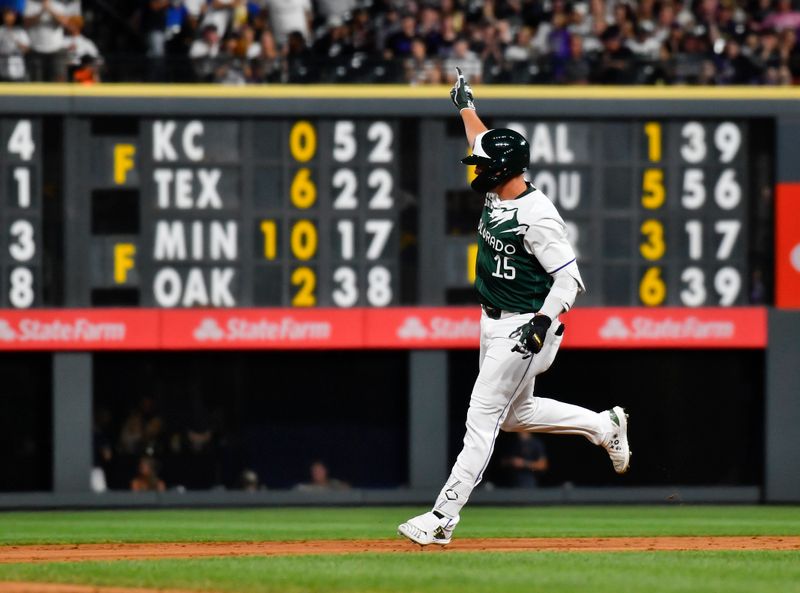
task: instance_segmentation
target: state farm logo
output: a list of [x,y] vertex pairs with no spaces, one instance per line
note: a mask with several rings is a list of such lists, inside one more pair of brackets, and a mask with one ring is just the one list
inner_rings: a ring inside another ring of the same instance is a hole
[[417,339],[424,339],[428,336],[428,331],[422,321],[417,317],[408,317],[401,326],[397,329],[397,337],[404,340]]
[[404,341],[423,340],[441,340],[478,341],[480,336],[480,325],[479,321],[468,317],[454,318],[439,316],[434,316],[426,322],[418,316],[406,317],[396,332],[397,338]]
[[0,340],[8,342],[16,340],[16,333],[6,320],[0,320]]
[[194,338],[199,341],[219,341],[223,339],[225,335],[225,333],[215,319],[207,318],[202,320],[200,324],[193,332]]
[[598,331],[599,336],[604,340],[610,341],[617,340],[672,340],[676,339],[703,340],[713,339],[718,340],[729,340],[734,337],[736,330],[735,322],[728,320],[722,320],[704,321],[694,316],[690,316],[684,319],[674,319],[670,317],[660,319],[651,317],[635,316],[627,323],[622,317],[614,316],[608,318]]
[[58,319],[45,321],[39,319],[23,317],[15,324],[6,319],[0,319],[0,341],[7,342],[26,342],[49,343],[67,342],[96,343],[122,342],[126,339],[127,328],[126,324],[121,322],[92,322],[84,318],[80,318],[64,321]]
[[218,342],[222,341],[233,342],[326,341],[332,339],[333,329],[331,323],[324,320],[300,321],[290,317],[279,318],[274,320],[266,319],[255,320],[233,317],[227,320],[222,326],[216,318],[204,318],[192,332],[194,339],[199,342]]
[[623,319],[619,317],[610,317],[598,332],[601,338],[609,340],[616,339],[624,339],[628,337],[630,333]]

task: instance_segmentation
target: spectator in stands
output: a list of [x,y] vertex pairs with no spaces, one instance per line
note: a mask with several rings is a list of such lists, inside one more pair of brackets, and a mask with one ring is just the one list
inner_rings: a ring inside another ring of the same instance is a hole
[[342,490],[350,488],[349,484],[341,480],[330,477],[328,467],[321,461],[317,460],[312,463],[309,468],[310,482],[298,484],[296,490],[307,491]]
[[305,37],[298,31],[289,33],[285,47],[286,75],[285,81],[291,83],[306,83],[318,81],[318,63],[306,44]]
[[350,22],[350,36],[352,45],[355,52],[367,58],[375,58],[377,53],[377,34],[369,14],[366,10],[361,9],[353,12]]
[[17,25],[18,15],[12,7],[7,7],[2,10],[2,28],[0,28],[0,80],[7,82],[15,82],[27,80],[27,73],[25,61],[25,55],[30,51],[31,41],[26,31]]
[[230,85],[243,85],[250,80],[251,76],[250,66],[246,57],[246,50],[243,51],[241,40],[241,34],[235,32],[228,35],[222,43],[222,48],[218,57],[214,74],[214,82]]
[[209,5],[206,0],[182,0],[183,7],[185,8],[189,21],[190,26],[193,30],[200,31],[202,28],[201,24],[204,18]]
[[410,56],[412,51],[412,44],[416,36],[416,18],[411,14],[407,14],[402,17],[400,24],[400,30],[389,36],[386,41],[386,57],[389,59],[404,58]]
[[602,37],[604,48],[593,76],[593,81],[602,84],[632,84],[634,75],[633,62],[634,56],[630,49],[622,45],[621,32],[618,26],[614,25],[606,29]]
[[254,82],[260,82],[273,83],[281,81],[282,71],[282,66],[281,57],[271,31],[265,30],[261,35],[259,42],[252,44],[247,52],[252,61],[252,74]]
[[350,62],[354,52],[351,40],[349,26],[338,17],[332,17],[325,34],[317,38],[312,50],[316,59],[324,61],[327,65],[329,70],[334,71],[337,80],[346,80]]
[[562,10],[553,16],[552,27],[548,37],[548,52],[551,57],[551,61],[552,77],[556,80],[561,80],[564,76],[564,68],[566,63],[570,57],[570,35],[567,29],[568,19],[566,12]]
[[723,85],[737,85],[750,84],[757,78],[757,71],[752,61],[742,53],[740,44],[736,40],[731,40],[726,43],[723,55],[718,59],[717,76],[716,83]]
[[248,469],[243,470],[239,478],[239,486],[241,490],[248,492],[254,492],[267,489],[260,483],[258,474],[253,470],[248,468]]
[[508,455],[501,460],[501,467],[505,468],[509,475],[509,482],[512,487],[535,488],[538,484],[537,476],[547,471],[549,467],[549,462],[543,445],[540,439],[536,437],[531,433],[522,432],[516,434],[516,438]]
[[233,21],[234,11],[237,6],[239,6],[240,0],[210,0],[207,5],[206,11],[202,23],[202,29],[209,25],[214,25],[216,30],[221,37],[224,37]]
[[432,5],[424,5],[420,11],[419,24],[417,35],[423,40],[426,45],[426,54],[429,56],[437,56],[442,50],[444,43],[441,24],[441,13]]
[[153,457],[147,456],[142,456],[139,461],[136,474],[130,484],[130,489],[135,492],[141,492],[152,491],[163,492],[166,488],[164,481],[158,476],[157,469],[157,462]]
[[322,24],[329,22],[333,18],[337,18],[342,21],[346,21],[348,16],[357,8],[357,0],[317,0],[316,4],[317,10],[316,16]]
[[642,21],[636,28],[635,36],[626,40],[626,45],[640,61],[653,61],[659,58],[661,48],[661,44],[654,34],[654,27],[650,21]]
[[[97,47],[91,40],[82,35],[83,21],[83,17],[79,16],[72,16],[68,18],[66,26],[66,35],[63,42],[63,47],[67,64],[73,69],[89,63],[96,64],[100,59],[100,55]],[[87,55],[91,60],[82,60]]]
[[764,20],[762,24],[764,28],[773,29],[777,31],[781,31],[789,29],[796,30],[800,27],[800,12],[793,9],[791,0],[777,0],[777,4],[776,11],[768,15]]
[[565,65],[561,82],[574,85],[584,85],[589,83],[593,68],[593,63],[590,57],[585,54],[583,47],[583,39],[579,36],[575,35],[570,38],[570,56]]
[[290,33],[300,33],[307,47],[311,40],[311,27],[313,16],[312,8],[310,0],[263,0],[272,31],[279,46],[288,45]]
[[478,84],[482,82],[483,74],[483,66],[481,60],[474,52],[470,50],[466,38],[460,38],[454,44],[450,55],[444,62],[443,70],[448,84],[454,83],[457,75],[455,69],[456,67],[460,67],[466,78],[473,84]]
[[789,75],[791,80],[789,84],[793,84],[797,80],[800,75],[800,48],[797,43],[797,32],[792,29],[786,29],[780,33],[780,50],[782,62],[789,71]]
[[98,476],[98,481],[100,480],[99,476],[102,475],[102,484],[106,485],[111,472],[114,461],[115,461],[112,432],[112,414],[108,408],[97,408],[94,413],[92,434],[93,462],[94,473]]
[[117,448],[120,454],[125,455],[139,455],[143,450],[142,444],[144,437],[144,423],[141,413],[137,410],[132,410],[123,423],[119,435]]
[[428,51],[426,42],[421,38],[415,38],[412,43],[412,49],[411,56],[404,60],[405,76],[405,82],[414,85],[442,84],[442,79],[441,71],[437,62],[428,58],[427,51]]
[[189,51],[189,56],[193,62],[196,75],[199,80],[207,82],[211,81],[214,74],[216,60],[220,52],[221,46],[220,36],[216,25],[212,24],[207,24],[203,26],[201,37],[194,42]]
[[198,397],[191,405],[190,416],[182,429],[177,430],[170,439],[170,456],[168,460],[169,478],[170,483],[177,484],[188,489],[209,489],[219,484],[218,449],[219,442],[217,425],[214,415],[206,408],[205,403]]
[[57,0],[28,0],[24,11],[24,24],[29,33],[31,40],[30,62],[32,79],[39,81],[52,81],[63,82],[66,78],[66,72],[63,48],[64,34],[64,28],[68,22],[68,12],[66,3]]
[[696,27],[682,37],[682,41],[679,47],[679,51],[675,57],[675,82],[682,84],[702,84],[708,73],[705,71],[708,53],[707,39],[704,27]]
[[[531,28],[524,26],[519,28],[513,41],[506,46],[504,53],[504,61],[509,73],[509,82],[517,84],[525,84],[530,82],[534,73],[531,69],[536,67],[536,63],[539,57],[532,43],[533,37]],[[575,39],[581,39],[577,36],[574,36]]]
[[146,39],[147,47],[147,53],[149,57],[160,58],[165,55],[165,47],[167,36],[167,17],[168,11],[172,4],[172,0],[145,0],[141,15],[141,26]]
[[98,61],[90,55],[85,55],[81,57],[80,64],[73,70],[71,81],[86,85],[97,83],[101,81]]

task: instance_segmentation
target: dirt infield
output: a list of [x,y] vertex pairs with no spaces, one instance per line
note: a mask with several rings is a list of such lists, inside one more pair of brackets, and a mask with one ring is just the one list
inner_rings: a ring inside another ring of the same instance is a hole
[[[516,538],[460,539],[445,547],[435,546],[422,547],[401,539],[371,540],[320,540],[273,542],[148,543],[136,544],[85,544],[61,545],[0,546],[0,563],[28,563],[159,559],[172,558],[279,556],[321,554],[342,554],[402,552],[406,553],[511,552],[555,551],[566,552],[694,551],[717,550],[800,550],[800,536],[726,536],[722,537],[629,537],[607,538]],[[145,589],[28,582],[0,582],[0,593],[191,593],[186,591],[164,590],[153,591]]]
[[741,550],[800,550],[800,536],[749,536],[693,537],[619,537],[597,538],[523,538],[459,539],[447,546],[419,546],[400,538],[380,540],[317,540],[270,542],[151,543],[46,545],[22,546],[0,546],[0,563],[68,562],[72,561],[217,557],[267,556],[404,552],[409,553],[494,552],[569,551],[592,552]]

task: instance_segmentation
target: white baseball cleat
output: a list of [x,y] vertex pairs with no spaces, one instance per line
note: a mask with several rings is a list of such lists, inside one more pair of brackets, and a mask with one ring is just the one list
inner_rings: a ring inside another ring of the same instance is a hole
[[631,453],[628,440],[628,415],[621,406],[617,406],[607,411],[609,415],[612,425],[612,430],[609,441],[605,445],[615,470],[619,474],[623,474],[629,469]]
[[459,517],[451,518],[444,516],[440,517],[430,511],[412,518],[398,526],[398,534],[404,536],[414,542],[423,546],[431,544],[445,545],[451,542],[452,534],[460,519]]

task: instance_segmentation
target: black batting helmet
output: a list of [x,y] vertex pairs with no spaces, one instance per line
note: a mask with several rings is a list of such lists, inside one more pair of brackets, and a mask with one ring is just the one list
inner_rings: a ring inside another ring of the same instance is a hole
[[528,167],[530,155],[528,142],[522,135],[513,130],[505,128],[499,128],[486,131],[476,136],[474,148],[471,155],[461,160],[464,165],[482,165],[483,169],[471,183],[471,187],[476,191],[483,193],[488,192],[506,180],[524,172]]

